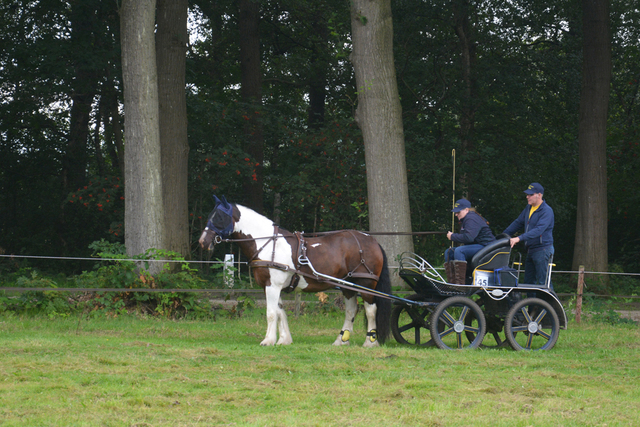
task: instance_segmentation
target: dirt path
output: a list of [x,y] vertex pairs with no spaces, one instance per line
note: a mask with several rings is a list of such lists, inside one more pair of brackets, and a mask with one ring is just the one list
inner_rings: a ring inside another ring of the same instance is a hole
[[614,310],[618,313],[619,313],[621,317],[631,319],[637,322],[640,322],[640,311],[636,311],[618,310]]

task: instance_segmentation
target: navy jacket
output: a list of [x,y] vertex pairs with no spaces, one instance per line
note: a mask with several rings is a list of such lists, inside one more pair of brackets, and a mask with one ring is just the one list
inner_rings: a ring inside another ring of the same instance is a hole
[[470,210],[461,221],[461,228],[460,233],[453,233],[450,239],[454,242],[465,244],[479,244],[485,246],[495,240],[496,240],[487,223],[480,215]]
[[533,252],[552,246],[553,246],[553,238],[552,233],[554,226],[554,213],[551,207],[545,201],[535,210],[529,219],[529,213],[531,209],[531,205],[527,205],[519,216],[504,232],[510,236],[519,231],[524,230],[524,233],[519,236],[521,241],[523,241],[528,251]]

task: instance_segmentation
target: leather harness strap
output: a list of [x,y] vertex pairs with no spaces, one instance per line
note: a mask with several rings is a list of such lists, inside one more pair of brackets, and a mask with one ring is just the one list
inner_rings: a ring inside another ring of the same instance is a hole
[[[288,287],[283,290],[288,293],[295,289],[299,281],[299,276],[307,277],[315,280],[321,282],[331,283],[331,280],[319,277],[314,274],[301,271],[299,262],[300,256],[307,258],[307,248],[302,233],[296,231],[294,234],[297,240],[296,257],[294,258],[295,266],[293,267],[281,263],[275,262],[275,251],[276,241],[278,237],[278,226],[274,224],[274,233],[260,249],[256,251],[249,261],[249,265],[254,268],[272,268],[284,271],[294,271],[291,282]],[[363,256],[363,251],[359,241],[352,231],[349,230],[357,244],[359,248],[361,263],[348,273],[343,280],[347,278],[368,279],[379,281],[379,276],[374,274],[372,270],[367,265]],[[273,248],[271,261],[265,260],[257,260],[256,257],[265,247],[273,239]],[[361,264],[367,269],[368,273],[355,271]],[[335,286],[342,286],[337,284]]]
[[[254,260],[249,263],[252,268],[272,268],[284,271],[292,271],[296,274],[314,279],[318,281],[325,282],[330,282],[330,280],[318,277],[311,273],[307,273],[299,270],[294,267],[284,264],[273,261],[263,260]],[[353,272],[347,277],[367,279],[371,279],[377,281],[379,280],[379,276],[371,273],[357,272]]]

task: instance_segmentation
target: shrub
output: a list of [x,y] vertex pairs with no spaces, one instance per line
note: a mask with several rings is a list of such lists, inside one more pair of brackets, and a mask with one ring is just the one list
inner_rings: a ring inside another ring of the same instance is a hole
[[[205,282],[197,274],[197,270],[191,268],[181,255],[171,251],[151,249],[140,255],[132,257],[127,256],[123,244],[107,242],[102,240],[91,245],[95,255],[111,261],[101,261],[96,270],[91,272],[85,272],[77,278],[77,283],[83,287],[122,289],[123,292],[110,291],[96,294],[84,301],[85,309],[90,311],[114,316],[135,311],[150,315],[172,318],[193,317],[207,317],[212,315],[210,305],[206,298],[199,298],[198,292],[162,292],[161,289],[200,289]],[[165,263],[161,272],[153,277],[148,271],[149,263],[153,260],[164,260],[179,261],[181,272],[172,272],[170,262]],[[139,292],[127,291],[127,289],[150,289],[159,291]]]
[[0,311],[7,311],[31,314],[42,313],[51,318],[58,317],[66,317],[74,311],[74,307],[69,303],[69,299],[65,292],[61,292],[54,290],[59,287],[56,282],[51,279],[40,275],[37,271],[30,268],[23,268],[16,274],[15,287],[26,288],[51,288],[51,291],[24,291],[13,297],[9,297],[4,294],[0,296]]

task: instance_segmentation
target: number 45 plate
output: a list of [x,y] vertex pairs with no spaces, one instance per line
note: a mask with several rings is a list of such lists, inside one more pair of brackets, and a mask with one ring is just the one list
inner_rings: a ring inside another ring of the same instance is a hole
[[493,271],[475,270],[474,273],[474,285],[483,287],[492,286],[494,285],[493,275]]

